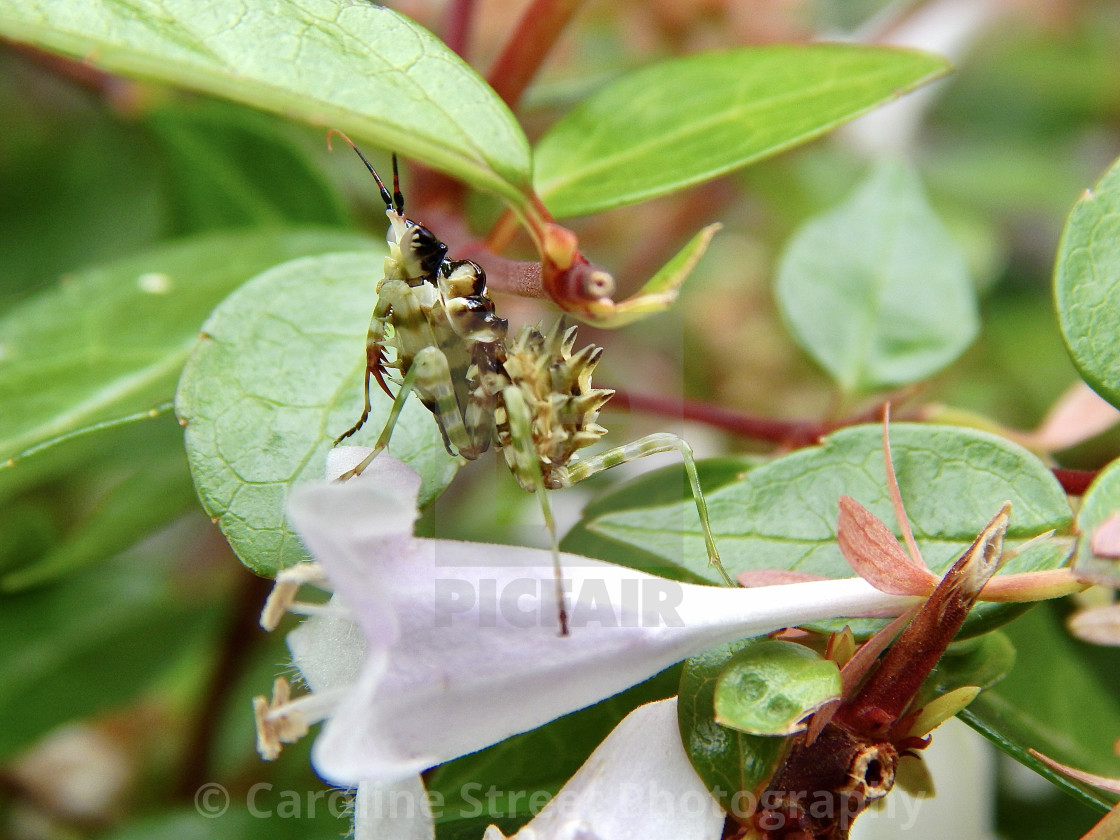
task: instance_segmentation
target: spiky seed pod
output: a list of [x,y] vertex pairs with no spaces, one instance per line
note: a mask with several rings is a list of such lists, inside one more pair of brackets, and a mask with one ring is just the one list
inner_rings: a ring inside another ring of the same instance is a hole
[[[547,488],[563,486],[552,474],[553,470],[565,466],[579,449],[595,443],[606,433],[606,429],[596,423],[598,412],[613,394],[613,390],[592,388],[591,376],[602,354],[602,348],[591,343],[573,355],[577,330],[575,326],[565,329],[561,318],[546,334],[536,327],[523,327],[508,347],[504,366],[512,384],[519,388],[530,411],[533,440]],[[499,422],[499,435],[512,468],[508,426]]]

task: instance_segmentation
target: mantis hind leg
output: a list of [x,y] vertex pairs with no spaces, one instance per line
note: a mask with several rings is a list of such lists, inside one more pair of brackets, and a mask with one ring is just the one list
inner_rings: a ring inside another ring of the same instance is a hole
[[552,473],[553,477],[563,486],[571,486],[603,470],[653,454],[674,451],[680,454],[689,480],[701,527],[710,564],[714,566],[727,585],[732,586],[736,585],[727,573],[722,563],[712,535],[707,504],[700,485],[693,452],[689,444],[678,436],[668,433],[655,433],[581,461],[576,461]]
[[562,573],[556,528],[539,458],[532,436],[530,411],[520,390],[516,387],[508,387],[502,392],[510,433],[510,444],[514,457],[510,463],[519,483],[527,489],[531,487],[537,496],[550,540],[554,572],[555,592],[560,636],[569,636],[568,612],[562,582]]
[[[408,397],[415,386],[418,375],[417,367],[413,366],[405,376],[395,397],[386,423],[372,450],[357,466],[338,477],[338,481],[344,481],[359,476],[387,446]],[[367,386],[366,408],[361,421],[356,428],[339,438],[336,444],[357,429],[364,423],[369,411],[368,380],[367,375]]]

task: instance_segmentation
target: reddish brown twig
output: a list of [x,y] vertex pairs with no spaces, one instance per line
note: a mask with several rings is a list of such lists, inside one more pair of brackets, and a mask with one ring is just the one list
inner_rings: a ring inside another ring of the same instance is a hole
[[[822,437],[838,429],[862,423],[874,422],[881,416],[882,408],[878,405],[850,417],[838,421],[784,420],[758,416],[699,401],[681,400],[660,395],[652,395],[616,390],[615,396],[607,407],[626,408],[658,415],[692,420],[748,438],[774,443],[787,448],[797,448],[818,443]],[[911,420],[918,416],[911,413]]]
[[529,83],[538,71],[571,18],[581,5],[582,0],[534,0],[527,7],[511,33],[505,47],[492,66],[486,79],[502,99],[511,109],[516,107]]
[[448,6],[443,39],[446,45],[462,58],[467,59],[467,51],[469,44],[471,25],[474,17],[475,7],[475,0],[451,0]]
[[1083,495],[1100,471],[1056,468],[1051,470],[1063,489],[1068,495],[1079,496]]

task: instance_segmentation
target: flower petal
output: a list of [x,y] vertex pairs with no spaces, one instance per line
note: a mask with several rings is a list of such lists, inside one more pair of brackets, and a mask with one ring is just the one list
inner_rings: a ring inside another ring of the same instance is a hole
[[573,634],[558,636],[551,553],[545,550],[403,537],[402,530],[410,517],[399,513],[401,492],[378,479],[381,455],[363,476],[345,483],[302,488],[289,502],[289,517],[366,635],[369,658],[356,685],[343,699],[313,748],[315,767],[327,779],[340,784],[401,779],[608,697],[710,646],[791,626],[876,609],[901,611],[914,599],[882,593],[860,579],[805,583],[754,590],[682,584],[576,555],[562,555]]
[[[640,706],[622,720],[546,807],[513,837],[519,840],[570,840],[574,838],[612,840],[718,840],[723,830],[725,813],[694,770],[681,743],[677,718],[677,697]],[[491,825],[483,840],[502,840],[503,834]]]
[[[417,500],[420,484],[420,476],[400,461],[383,455],[373,462],[359,479],[339,484],[311,485],[297,488],[289,498],[288,515],[307,547],[315,557],[330,556],[333,569],[327,572],[337,582],[338,578],[349,580],[364,576],[370,558],[384,556],[400,557],[406,553],[413,540],[413,527],[418,514]],[[387,646],[395,640],[399,631],[389,593],[373,579],[350,589],[345,601],[368,638],[378,640],[378,645]],[[345,447],[332,451],[328,461],[328,475],[337,475],[355,466],[370,450],[358,447]]]
[[[354,684],[357,680],[366,656],[366,640],[353,618],[339,609],[339,614],[311,616],[288,634],[286,640],[293,657],[293,662],[313,692],[323,692]],[[337,597],[332,603],[338,603]]]
[[358,784],[355,801],[353,840],[434,840],[435,832],[429,800],[422,779],[417,775],[399,782],[387,784],[365,782]]

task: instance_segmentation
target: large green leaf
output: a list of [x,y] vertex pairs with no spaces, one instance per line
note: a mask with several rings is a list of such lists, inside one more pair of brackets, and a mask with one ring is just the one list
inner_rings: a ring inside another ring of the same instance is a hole
[[[563,538],[561,548],[565,551],[648,571],[661,576],[693,583],[711,582],[705,572],[696,572],[679,562],[679,557],[667,563],[665,558],[604,536],[592,527],[597,520],[612,512],[632,510],[636,508],[677,503],[693,504],[691,487],[682,465],[671,465],[653,471],[627,482],[596,498],[584,510],[583,517]],[[698,476],[706,494],[712,493],[715,489],[741,479],[747,470],[757,465],[759,459],[747,456],[700,460],[697,464]]]
[[170,187],[165,191],[174,234],[193,234],[206,230],[253,226],[310,225],[346,226],[349,222],[340,198],[300,145],[291,140],[292,127],[268,115],[220,101],[208,100],[188,103],[177,102],[149,111],[146,124],[162,146],[164,176]]
[[509,110],[476,73],[428,31],[392,10],[366,3],[340,4],[333,0],[274,0],[267,2],[199,4],[190,0],[35,0],[0,0],[0,32],[7,37],[71,56],[113,72],[202,91],[318,124],[343,128],[355,137],[405,154],[521,204],[531,168],[528,143]]
[[1113,405],[1120,406],[1120,343],[1116,339],[1120,331],[1120,161],[1117,161],[1092,190],[1086,192],[1071,211],[1061,240],[1054,279],[1054,292],[1061,329],[1073,361],[1086,382]]
[[326,231],[274,230],[205,236],[172,244],[70,277],[11,308],[0,321],[0,405],[0,472],[12,468],[14,460],[97,424],[158,407],[171,399],[180,369],[196,341],[202,320],[223,297],[251,276],[280,261],[301,255],[355,247],[369,240],[350,234]]
[[1087,804],[1101,810],[1110,807],[1115,797],[1068,780],[1028,754],[1031,748],[1059,761],[1103,776],[1120,777],[1120,760],[1111,749],[1120,729],[1120,650],[1093,646],[1074,639],[1063,626],[1062,605],[1049,603],[1038,606],[1004,628],[1021,654],[1007,677],[999,685],[983,693],[960,716],[1013,757],[1060,785]]
[[777,303],[796,340],[846,393],[907,384],[930,377],[958,357],[973,339],[979,328],[976,294],[963,253],[927,203],[917,174],[911,167],[890,161],[879,165],[842,205],[807,222],[790,242],[779,267],[776,283]]
[[[219,306],[203,326],[203,337],[184,368],[177,395],[176,410],[185,424],[189,462],[203,506],[218,523],[242,561],[256,572],[269,575],[306,557],[305,550],[283,520],[286,491],[296,482],[324,479],[327,454],[335,438],[355,421],[361,410],[365,360],[365,333],[376,298],[374,290],[382,259],[373,251],[303,258],[279,265],[248,282]],[[421,504],[428,502],[444,488],[455,473],[458,462],[446,453],[436,422],[419,400],[409,399],[388,449],[422,474]],[[366,429],[352,440],[355,444],[372,443],[386,421],[392,401],[374,386],[373,407]]]
[[812,139],[948,71],[948,62],[937,56],[899,49],[833,44],[770,46],[704,53],[657,63],[622,77],[576,107],[544,135],[535,148],[534,183],[539,194],[557,218],[587,214],[667,194],[707,180]]
[[15,595],[0,596],[0,633],[5,643],[0,649],[0,711],[5,719],[19,724],[0,729],[0,759],[5,759],[60,724],[134,699],[140,690],[156,681],[183,653],[215,630],[218,613],[175,578],[179,559],[160,556],[148,548],[67,577],[59,583]]
[[[750,569],[786,569],[837,578],[854,576],[836,544],[838,497],[851,495],[898,533],[886,488],[880,426],[870,425],[844,429],[829,436],[820,446],[802,449],[750,471],[741,481],[723,486],[708,496],[709,513],[718,549],[731,574]],[[1064,491],[1043,463],[1034,454],[1002,438],[966,428],[898,423],[891,426],[892,452],[901,490],[920,550],[929,566],[940,573],[967,548],[1005,500],[1013,502],[1008,548],[1052,528],[1068,532],[1072,517]],[[589,527],[605,536],[633,545],[717,583],[718,579],[708,567],[698,520],[689,502],[612,512],[593,521]],[[1009,572],[1052,568],[1062,565],[1070,553],[1067,543],[1042,543],[1011,559],[1004,568]],[[993,617],[1008,609],[1005,605],[982,604],[973,613]]]

